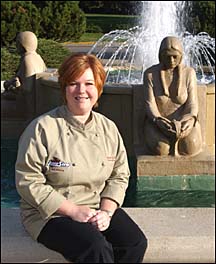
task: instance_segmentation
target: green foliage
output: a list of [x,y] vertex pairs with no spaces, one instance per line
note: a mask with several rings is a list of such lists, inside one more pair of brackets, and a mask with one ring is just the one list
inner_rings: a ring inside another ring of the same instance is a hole
[[[142,11],[142,1],[80,1],[79,5],[82,10],[87,13],[87,24],[92,23],[90,24],[99,25],[102,29],[103,33],[106,33],[112,30],[117,29],[127,29],[140,23],[135,19],[131,21],[132,18],[127,21],[119,17],[117,18],[118,22],[117,22],[115,17],[110,18],[110,20],[101,14],[119,14],[136,15],[140,15]],[[178,16],[185,25],[186,26],[186,30],[194,34],[204,31],[208,33],[211,37],[215,37],[215,1],[185,1],[187,10],[180,13],[180,10]],[[94,13],[98,13],[100,15],[92,17],[89,15]]]
[[15,41],[16,36],[18,32],[25,31],[31,31],[35,33],[37,37],[51,39],[61,41],[75,40],[79,40],[85,31],[86,27],[86,20],[84,12],[79,8],[78,1],[44,1],[37,6],[32,3],[32,1],[1,1],[1,46],[8,46]]
[[117,14],[132,15],[136,15],[141,13],[142,9],[142,1],[79,1],[79,5],[82,10],[86,13],[91,13],[110,14]]
[[[138,19],[142,9],[142,1],[1,1],[1,46],[9,46],[15,39],[17,33],[23,31],[29,30],[35,33],[37,37],[42,38],[50,39],[62,42],[67,41],[82,41],[83,38],[89,41],[86,37],[84,33],[107,33],[116,29],[128,29],[139,24]],[[184,11],[180,16],[185,23],[186,30],[194,34],[204,31],[215,37],[215,1],[186,1],[188,5],[192,4],[188,9],[189,12]],[[94,12],[101,14],[94,15]],[[127,15],[128,16],[119,15],[121,14]],[[84,12],[88,13],[85,16]]]
[[[120,29],[128,29],[132,27],[137,25],[138,16],[132,16],[112,15],[106,15],[100,14],[94,15],[90,14],[86,14],[87,21],[87,25],[90,25],[99,26],[103,33],[107,33],[113,30]],[[88,30],[87,32],[92,32]]]
[[13,76],[14,76],[17,71],[18,66],[20,57],[14,50],[14,49],[10,51],[6,48],[1,48],[1,80],[5,80],[9,79]]
[[192,2],[193,8],[192,14],[193,20],[193,25],[196,33],[203,31],[208,33],[211,37],[215,37],[215,28],[214,24],[215,18],[215,1],[194,1]]
[[43,21],[42,25],[42,29],[40,33],[40,37],[45,38],[51,39],[59,41],[78,40],[82,35],[85,31],[86,27],[86,20],[84,12],[80,9],[78,5],[78,1],[45,1],[45,6],[41,9],[41,13]]
[[197,34],[201,32],[207,32],[211,37],[215,37],[215,24],[214,26],[215,20],[215,2],[213,1],[190,1],[186,2],[186,7],[185,11],[181,16],[183,21],[185,22],[186,30],[192,33],[193,34]]
[[38,47],[37,51],[42,57],[45,63],[48,68],[59,68],[60,65],[66,57],[70,55],[71,53],[68,49],[61,44],[53,40],[39,39],[38,42]]
[[40,13],[39,12],[35,5],[32,4],[31,1],[1,1],[1,46],[8,46],[15,40],[16,36],[17,33],[23,31],[31,31],[35,33],[37,35],[39,31],[41,19]]
[[91,23],[87,23],[86,32],[91,33],[98,33],[102,32],[102,30],[100,26],[98,25],[93,24]]
[[80,39],[81,42],[95,42],[103,36],[103,33],[84,33]]
[[[61,44],[56,42],[52,40],[40,39],[38,39],[38,47],[37,52],[40,54],[48,68],[58,68],[65,58],[70,55],[70,51]],[[9,49],[7,48],[1,48],[1,80],[6,80],[12,78],[16,74],[19,64],[20,57],[17,52],[15,47],[15,43],[12,44]]]

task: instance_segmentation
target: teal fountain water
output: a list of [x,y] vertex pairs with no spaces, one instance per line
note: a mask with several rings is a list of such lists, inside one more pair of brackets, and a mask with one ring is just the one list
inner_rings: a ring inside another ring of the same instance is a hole
[[197,73],[197,78],[199,83],[210,83],[215,81],[215,39],[211,37],[205,32],[194,35],[186,31],[184,26],[184,22],[182,18],[184,13],[186,1],[143,1],[143,11],[139,25],[128,30],[114,30],[102,36],[88,52],[93,53],[99,58],[104,61],[104,64],[107,70],[107,78],[106,82],[112,84],[124,83],[131,84],[137,84],[142,83],[143,76],[145,69],[154,64],[158,63],[158,52],[160,43],[163,38],[169,35],[177,36],[182,40],[184,51],[184,63],[194,68]]

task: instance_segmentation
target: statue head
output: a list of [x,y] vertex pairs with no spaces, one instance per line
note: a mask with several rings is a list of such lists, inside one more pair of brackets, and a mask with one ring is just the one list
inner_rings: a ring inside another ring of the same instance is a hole
[[178,66],[182,61],[183,53],[183,47],[181,41],[177,38],[173,36],[169,36],[167,37],[166,37],[162,40],[159,51],[159,59],[160,63],[165,64],[163,65],[167,68],[174,68]]
[[27,52],[36,51],[38,45],[38,41],[36,35],[32,32],[29,31],[19,32],[16,38],[16,43],[18,52],[22,54],[22,53]]

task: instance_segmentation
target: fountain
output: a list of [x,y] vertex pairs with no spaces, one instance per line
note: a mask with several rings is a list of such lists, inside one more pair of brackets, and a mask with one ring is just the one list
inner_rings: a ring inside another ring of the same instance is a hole
[[179,37],[182,41],[184,49],[184,63],[189,66],[191,66],[196,70],[198,83],[210,83],[215,81],[215,57],[215,39],[210,37],[206,32],[201,32],[197,35],[193,35],[189,32],[185,31],[181,15],[184,11],[186,1],[143,1],[143,12],[140,27],[139,25],[128,30],[114,30],[102,36],[89,51],[89,53],[93,53],[103,61],[107,71],[107,78],[106,83],[115,83],[138,84],[142,83],[144,73],[145,69],[154,64],[158,63],[158,56],[159,44],[164,37],[171,35]]

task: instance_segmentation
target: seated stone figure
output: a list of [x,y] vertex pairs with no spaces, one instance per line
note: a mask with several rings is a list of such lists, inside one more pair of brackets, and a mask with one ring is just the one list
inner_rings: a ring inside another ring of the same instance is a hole
[[192,156],[198,154],[202,148],[202,141],[200,124],[198,120],[198,106],[197,83],[196,75],[194,69],[185,65],[182,63],[183,51],[183,47],[181,42],[177,37],[169,36],[162,40],[159,51],[159,64],[154,65],[147,69],[144,74],[144,89],[145,109],[147,117],[144,124],[144,130],[145,146],[149,155],[175,155],[173,156],[187,155]]
[[17,34],[16,40],[16,44],[17,50],[21,57],[19,67],[15,77],[11,78],[12,79],[4,81],[5,97],[11,98],[13,93],[20,90],[30,92],[32,88],[33,82],[33,76],[38,73],[46,71],[46,66],[41,56],[36,52],[38,44],[37,36],[32,32],[26,30],[25,32],[21,32]]

